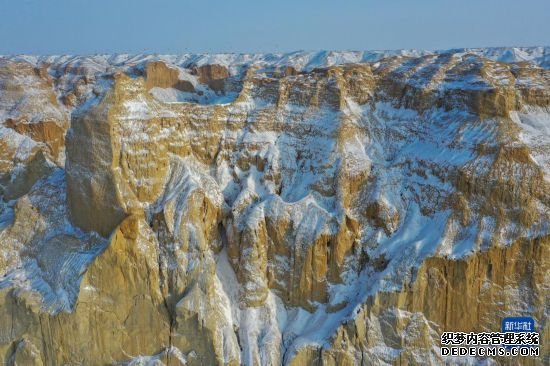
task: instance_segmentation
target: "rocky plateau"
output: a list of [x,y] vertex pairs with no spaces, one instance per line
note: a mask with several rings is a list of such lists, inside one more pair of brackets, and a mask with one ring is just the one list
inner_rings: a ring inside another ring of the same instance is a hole
[[0,56],[0,364],[18,365],[509,365],[508,358],[441,358],[439,337],[443,331],[499,332],[503,316],[532,316],[541,335],[540,357],[515,359],[513,364],[550,365],[550,47],[462,49],[444,51],[304,52],[269,54],[34,56]]

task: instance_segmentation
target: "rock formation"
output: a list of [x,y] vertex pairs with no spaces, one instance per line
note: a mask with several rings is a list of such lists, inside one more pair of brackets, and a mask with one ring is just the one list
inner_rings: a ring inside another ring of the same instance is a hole
[[153,87],[168,88],[173,88],[182,91],[194,92],[195,90],[192,83],[188,81],[180,79],[178,70],[167,66],[166,64],[160,61],[153,61],[146,64],[145,71],[145,81],[147,90]]
[[[0,57],[0,361],[10,365],[188,365],[437,365],[450,361],[440,356],[439,335],[445,331],[499,331],[504,316],[532,316],[541,335],[541,357],[514,359],[524,365],[546,365],[550,360],[550,103],[550,49],[482,49],[408,53],[296,53],[282,56],[236,55],[41,57]],[[488,360],[468,358],[452,362],[506,364],[510,360],[498,357]],[[510,62],[510,52],[522,56]]]

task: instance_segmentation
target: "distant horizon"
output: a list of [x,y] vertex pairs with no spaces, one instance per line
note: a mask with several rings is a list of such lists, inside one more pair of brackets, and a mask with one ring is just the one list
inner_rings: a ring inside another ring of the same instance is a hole
[[125,55],[133,56],[146,55],[172,56],[191,55],[267,55],[271,54],[276,55],[283,55],[295,53],[308,53],[331,52],[343,53],[364,52],[383,52],[406,51],[416,51],[436,53],[441,53],[449,51],[462,50],[501,49],[533,49],[540,48],[549,49],[550,45],[542,45],[524,46],[513,45],[509,46],[465,47],[458,47],[435,49],[409,48],[381,49],[300,49],[287,51],[271,52],[215,52],[188,52],[174,53],[152,52],[135,53],[131,52],[114,52],[110,53],[106,52],[92,53],[60,53],[44,54],[22,53],[4,54],[0,53],[0,57],[15,57],[19,56],[42,57],[69,56],[102,56]]
[[550,46],[550,1],[544,0],[464,0],[460,2],[433,0],[378,2],[367,0],[348,0],[337,3],[327,0],[294,2],[290,0],[280,0],[275,3],[261,3],[249,0],[235,0],[231,2],[212,0],[201,2],[181,0],[161,0],[154,2],[143,0],[51,0],[47,2],[40,0],[0,1],[0,55],[30,55],[163,54],[167,55],[192,54],[246,54],[287,53],[303,50],[317,51],[324,50],[350,51],[421,50],[431,51],[467,48],[530,47]]

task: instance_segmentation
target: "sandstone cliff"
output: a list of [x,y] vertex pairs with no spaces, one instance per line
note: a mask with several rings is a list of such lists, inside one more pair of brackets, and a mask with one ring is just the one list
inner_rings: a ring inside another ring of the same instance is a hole
[[[531,58],[502,63],[497,49],[429,53],[334,53],[274,55],[117,56],[0,58],[0,361],[12,365],[114,364],[165,365],[438,365],[448,361],[439,355],[439,335],[445,331],[497,331],[504,316],[533,316],[541,333],[541,358],[520,358],[521,364],[542,365],[550,363],[550,128],[550,74],[546,49],[520,50]],[[451,362],[508,364],[509,359],[471,359]]]

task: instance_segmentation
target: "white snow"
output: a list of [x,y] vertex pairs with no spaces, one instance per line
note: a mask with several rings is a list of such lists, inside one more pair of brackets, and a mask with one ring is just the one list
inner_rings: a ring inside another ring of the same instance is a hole
[[511,113],[511,118],[521,129],[519,136],[521,142],[529,146],[533,160],[544,170],[544,178],[550,182],[550,110],[543,108],[528,107],[523,110]]

